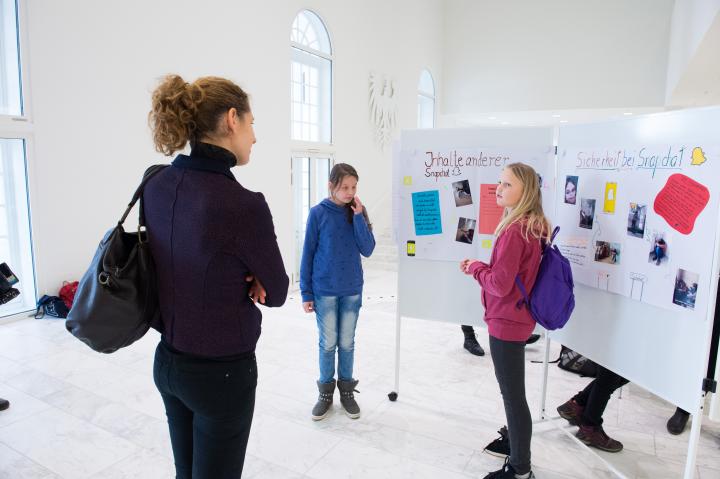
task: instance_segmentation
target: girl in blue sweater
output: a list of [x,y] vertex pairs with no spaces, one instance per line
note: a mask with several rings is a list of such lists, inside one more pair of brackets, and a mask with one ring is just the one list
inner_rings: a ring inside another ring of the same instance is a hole
[[369,258],[376,244],[366,210],[356,194],[359,177],[355,169],[347,164],[339,163],[332,168],[329,178],[329,197],[311,209],[308,218],[301,267],[301,278],[300,285],[304,310],[307,314],[315,311],[319,333],[319,361],[320,377],[318,381],[319,398],[312,411],[312,420],[320,420],[327,416],[332,404],[335,387],[335,357],[337,349],[338,372],[337,385],[341,395],[341,403],[347,415],[354,420],[360,416],[360,409],[352,394],[358,381],[353,379],[354,343],[355,329],[362,301],[363,273],[360,254]]

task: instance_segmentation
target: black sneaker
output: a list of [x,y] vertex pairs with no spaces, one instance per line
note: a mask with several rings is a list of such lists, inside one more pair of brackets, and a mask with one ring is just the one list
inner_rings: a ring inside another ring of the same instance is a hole
[[535,343],[539,340],[541,336],[538,334],[531,334],[529,338],[526,340],[525,344],[528,345]]
[[[509,463],[509,459],[506,459],[504,465],[500,470],[492,472],[486,475],[483,479],[516,479],[519,477],[513,467]],[[526,474],[527,479],[536,479],[532,471]]]
[[484,356],[485,352],[478,342],[474,336],[472,337],[466,337],[464,344],[464,349],[465,349],[472,354],[478,356]]
[[497,457],[508,457],[511,451],[508,437],[507,428],[508,427],[504,426],[497,432],[500,434],[500,437],[494,440],[485,447],[482,451]]

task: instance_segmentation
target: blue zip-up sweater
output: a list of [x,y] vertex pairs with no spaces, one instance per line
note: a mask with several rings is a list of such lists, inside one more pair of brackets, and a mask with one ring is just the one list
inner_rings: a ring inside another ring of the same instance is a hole
[[360,254],[368,258],[375,248],[375,239],[363,215],[354,213],[352,225],[347,218],[347,207],[337,205],[327,198],[311,209],[308,218],[301,267],[300,285],[303,302],[314,301],[314,296],[350,296],[362,293],[363,283],[363,273]]

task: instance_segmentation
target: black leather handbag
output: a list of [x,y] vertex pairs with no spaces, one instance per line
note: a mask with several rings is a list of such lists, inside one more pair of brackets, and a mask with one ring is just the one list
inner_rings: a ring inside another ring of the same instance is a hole
[[[147,331],[159,313],[155,268],[147,238],[142,200],[142,193],[149,179],[168,165],[154,165],[147,169],[139,186],[118,224],[107,233],[100,243],[89,268],[79,283],[74,302],[66,321],[67,330],[94,350],[103,353],[111,353],[140,339]],[[140,200],[138,232],[129,233],[124,230],[123,223],[137,201]]]

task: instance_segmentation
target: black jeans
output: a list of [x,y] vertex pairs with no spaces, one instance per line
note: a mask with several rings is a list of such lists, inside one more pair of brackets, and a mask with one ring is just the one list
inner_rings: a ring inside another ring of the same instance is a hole
[[596,377],[584,390],[580,392],[573,398],[579,405],[583,407],[583,413],[581,419],[581,425],[598,427],[602,425],[603,421],[602,417],[612,394],[615,390],[628,383],[628,380],[603,367],[598,364],[598,372]]
[[156,350],[154,368],[154,380],[163,400],[167,415],[176,470],[176,479],[236,479],[241,477],[249,434],[254,410],[257,379],[257,366],[254,354],[226,361],[188,356],[174,351],[161,341]]
[[501,340],[491,336],[489,343],[496,377],[499,385],[503,400],[508,428],[508,436],[511,454],[509,462],[517,474],[527,474],[531,469],[531,458],[530,449],[532,430],[532,419],[525,394],[525,341],[518,342]]

